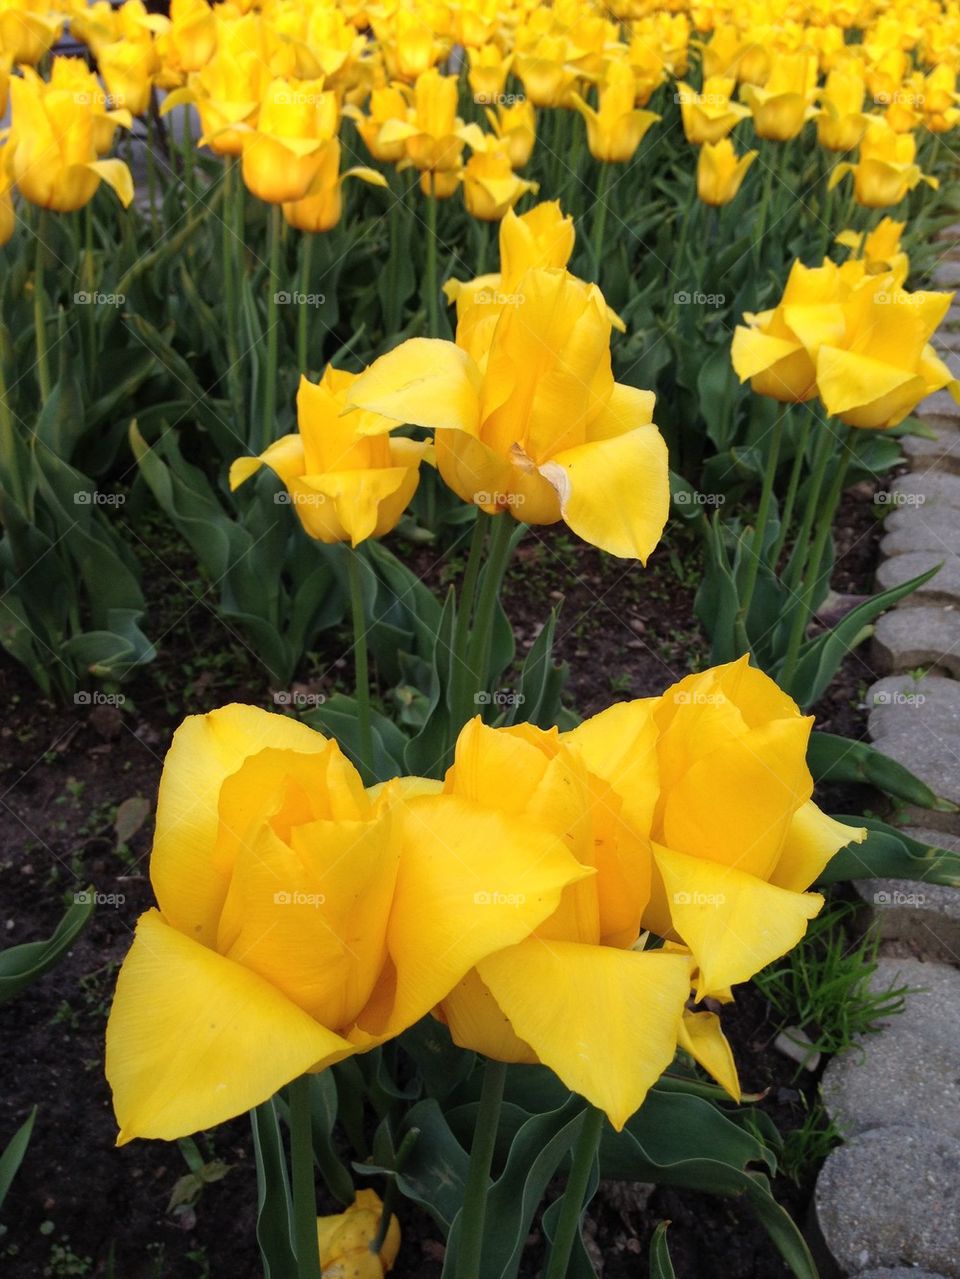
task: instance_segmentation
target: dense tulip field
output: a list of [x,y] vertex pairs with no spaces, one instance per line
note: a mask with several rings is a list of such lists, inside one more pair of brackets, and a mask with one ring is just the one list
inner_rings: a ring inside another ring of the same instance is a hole
[[[847,880],[883,875],[960,883],[958,855],[919,845],[877,816],[890,801],[941,802],[906,770],[857,737],[814,729],[840,673],[885,611],[930,575],[872,595],[835,586],[845,493],[884,484],[917,410],[935,392],[960,390],[932,343],[952,295],[926,289],[938,232],[957,218],[960,9],[955,0],[0,0],[0,640],[6,677],[55,720],[65,707],[111,706],[122,731],[160,666],[177,731],[153,740],[163,774],[118,845],[153,826],[147,900],[109,973],[104,1056],[63,1093],[0,1109],[1,1272],[34,1275],[449,1279],[621,1275],[587,1228],[612,1183],[725,1196],[739,1227],[766,1233],[774,1269],[727,1267],[705,1228],[706,1269],[674,1269],[666,1215],[628,1249],[636,1275],[817,1274],[798,1204],[779,1192],[789,1145],[755,1083],[749,1039],[728,1038],[738,998],[808,942],[826,900]],[[30,1218],[36,1121],[84,1109],[105,1072],[117,1145],[168,1142],[165,1166],[187,1161],[172,1204],[195,1216],[201,1189],[226,1175],[213,1155],[221,1126],[246,1135],[248,1166],[203,1194],[229,1197],[244,1176],[252,1189],[231,1218],[250,1268],[192,1253],[161,1261],[126,1247],[124,1215],[90,1184],[89,1212],[113,1217],[109,1249],[38,1268],[17,1217]],[[643,597],[666,547],[681,581],[693,641],[682,664],[653,687],[608,686],[588,707],[572,694],[562,591],[552,590],[530,556],[543,547],[575,570],[585,548],[617,568],[605,602],[616,629],[620,591]],[[28,1010],[91,918],[110,907],[95,869],[47,883],[48,935],[17,932],[18,901],[4,901],[16,943],[0,951],[0,997]],[[186,694],[174,654],[191,606],[171,615],[150,584],[171,556],[244,660],[245,673]]]

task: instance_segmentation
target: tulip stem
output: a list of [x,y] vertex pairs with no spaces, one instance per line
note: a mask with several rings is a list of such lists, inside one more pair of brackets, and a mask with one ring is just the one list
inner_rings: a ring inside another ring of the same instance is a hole
[[851,440],[848,432],[825,503],[818,513],[819,525],[810,553],[805,571],[801,601],[794,616],[781,676],[778,682],[788,692],[795,671],[800,648],[815,605],[814,596],[818,585],[824,554],[831,532],[833,519],[842,494],[849,465],[852,457]]
[[231,210],[237,163],[234,157],[226,156],[224,163],[223,183],[224,193],[224,214],[221,219],[222,235],[221,239],[222,267],[226,313],[225,317],[228,367],[226,380],[233,413],[238,418],[241,410],[242,398],[238,387],[239,367],[239,343],[237,327],[238,310],[237,293],[238,274],[236,268],[236,249],[234,229],[231,224]]
[[484,1230],[491,1169],[499,1124],[507,1068],[505,1063],[488,1059],[485,1063],[481,1093],[470,1157],[462,1211],[459,1258],[454,1279],[479,1279]]
[[787,411],[785,407],[778,415],[774,426],[767,456],[753,536],[751,544],[739,610],[746,628],[763,551],[770,506],[776,477],[784,419]]
[[545,1272],[545,1279],[563,1279],[567,1276],[571,1252],[579,1230],[586,1194],[601,1138],[605,1116],[603,1112],[591,1106],[584,1112],[562,1201],[556,1231]]
[[277,310],[280,285],[280,259],[282,214],[279,204],[272,204],[270,208],[269,227],[269,260],[267,320],[267,356],[264,392],[261,450],[274,440],[276,433],[276,390],[278,361],[279,319]]
[[368,782],[375,779],[373,742],[370,705],[368,654],[359,557],[355,549],[351,547],[348,552],[348,571],[350,598],[354,637],[353,649],[359,741],[358,756],[362,771],[366,773]]
[[298,300],[297,352],[298,356],[298,371],[303,375],[308,374],[308,312],[307,299],[310,289],[314,235],[306,231],[302,236],[300,272],[300,296]]
[[489,669],[492,649],[492,633],[496,615],[496,609],[513,542],[515,522],[507,513],[501,512],[493,518],[489,548],[480,583],[480,592],[470,639],[468,666],[473,694],[484,691],[488,692],[487,683],[491,673]]
[[297,1279],[321,1279],[317,1217],[310,1096],[310,1080],[308,1075],[302,1075],[288,1085],[289,1117],[291,1140],[292,1199],[294,1239],[297,1262]]
[[807,450],[812,421],[812,415],[806,412],[799,434],[796,447],[796,452],[792,466],[782,510],[778,536],[771,554],[771,565],[776,570],[793,517],[797,494]]
[[594,263],[594,279],[599,285],[600,281],[600,268],[608,206],[608,197],[612,174],[612,166],[608,163],[601,163],[593,216],[592,235],[592,243]]
[[46,261],[46,247],[45,238],[48,227],[47,211],[40,208],[35,234],[34,300],[33,298],[37,374],[41,404],[45,404],[49,397],[51,390],[46,328],[46,302],[44,286],[44,272]]
[[829,429],[824,427],[817,442],[804,513],[784,579],[787,586],[796,589],[803,577],[813,523],[818,513],[819,501],[827,468],[833,454],[833,442]]
[[484,511],[478,509],[472,535],[465,571],[458,598],[454,637],[451,700],[452,721],[451,728],[451,747],[462,726],[469,717],[470,696],[474,690],[469,677],[468,649],[471,619],[474,609],[477,584],[491,519]]
[[427,198],[426,276],[428,335],[432,338],[439,338],[438,274],[437,269],[437,213],[436,178],[433,171],[428,171],[429,191]]

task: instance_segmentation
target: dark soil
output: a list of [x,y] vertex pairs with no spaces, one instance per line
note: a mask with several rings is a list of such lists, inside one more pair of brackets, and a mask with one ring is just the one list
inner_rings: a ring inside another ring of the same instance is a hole
[[[256,1189],[248,1124],[239,1119],[197,1139],[203,1154],[231,1165],[224,1179],[206,1187],[192,1213],[168,1213],[171,1192],[188,1167],[176,1145],[138,1141],[120,1150],[103,1071],[103,1036],[115,974],[130,942],[137,916],[153,902],[147,874],[152,818],[119,845],[113,826],[118,804],[135,797],[152,802],[171,733],[184,715],[238,699],[275,709],[271,692],[252,655],[217,619],[213,595],[195,578],[191,558],[158,526],[139,530],[150,584],[152,633],[162,635],[159,659],[125,689],[123,705],[57,705],[40,697],[22,669],[0,654],[0,696],[7,713],[0,734],[0,919],[4,946],[49,936],[73,893],[91,883],[118,903],[102,906],[64,961],[23,996],[0,1007],[4,1070],[0,1098],[0,1147],[38,1104],[39,1110],[29,1151],[3,1207],[0,1271],[11,1279],[75,1275],[115,1276],[119,1279],[255,1279],[260,1273],[254,1230]],[[603,555],[556,528],[529,534],[508,579],[505,602],[523,652],[543,620],[545,598],[563,602],[556,649],[570,667],[569,700],[587,715],[620,698],[653,694],[707,662],[704,638],[691,618],[699,567],[695,541],[675,525],[645,571]],[[716,1279],[718,1256],[731,1279],[775,1279],[786,1272],[766,1234],[741,1203],[659,1188],[647,1203],[616,1185],[604,1188],[592,1209],[590,1229],[607,1279],[643,1274],[650,1234],[661,1219],[671,1219],[670,1244],[679,1279]],[[760,996],[748,987],[723,1016],[747,1089],[768,1092],[762,1103],[783,1130],[798,1125],[804,1113],[793,1064],[770,1047],[776,1029]],[[869,590],[876,545],[876,524],[861,494],[845,503],[837,585],[848,592]],[[400,1279],[439,1277],[443,1247],[434,1228],[408,1206],[401,1210],[405,1241],[394,1274]],[[862,687],[872,677],[861,656],[853,655],[818,716],[833,731],[862,735]],[[776,1190],[798,1220],[802,1220],[810,1187],[783,1183]],[[341,657],[343,637],[333,636],[316,667],[351,673]]]

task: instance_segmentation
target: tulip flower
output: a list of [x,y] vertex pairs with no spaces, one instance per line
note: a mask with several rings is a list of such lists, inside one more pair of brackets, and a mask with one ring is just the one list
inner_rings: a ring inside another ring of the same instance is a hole
[[533,51],[518,52],[514,65],[516,74],[521,81],[527,98],[538,108],[554,108],[567,105],[572,90],[578,79],[578,70],[567,62],[569,49],[564,37],[545,37],[540,40]]
[[709,41],[703,47],[703,78],[734,76],[740,84],[763,85],[769,74],[771,55],[762,45],[752,40],[746,39],[738,27],[731,23],[721,23],[716,25]]
[[347,397],[358,375],[328,367],[318,385],[301,376],[297,399],[298,432],[287,435],[269,446],[261,456],[238,458],[230,468],[230,485],[234,490],[265,464],[284,482],[291,502],[307,534],[325,543],[348,541],[354,546],[370,537],[382,537],[396,526],[417,487],[420,464],[428,449],[425,444],[376,432],[388,430],[393,423],[362,412],[350,412]]
[[242,173],[246,187],[257,197],[269,204],[282,204],[299,200],[308,194],[322,164],[324,147],[336,134],[339,121],[339,113],[336,95],[331,91],[323,91],[321,82],[291,83],[279,78],[270,83],[260,109],[256,128],[244,131],[242,141]]
[[[159,908],[141,915],[131,949],[122,964],[107,1029],[106,1064],[122,1144],[136,1137],[173,1139],[214,1126],[265,1101],[282,1086],[304,1074],[386,1041],[419,1020],[488,954],[519,943],[557,908],[564,888],[587,873],[553,833],[524,816],[509,818],[481,801],[424,793],[401,798],[397,782],[370,794],[336,744],[294,719],[238,704],[186,719],[174,736],[160,781],[150,873]],[[505,885],[523,898],[517,903],[482,902],[491,887]]]
[[500,221],[527,192],[536,192],[539,188],[537,183],[523,180],[514,173],[507,147],[495,135],[486,135],[476,126],[467,126],[463,132],[474,152],[464,168],[462,178],[465,204],[469,214],[481,221]]
[[735,84],[733,77],[713,76],[705,81],[702,93],[698,93],[685,83],[677,84],[677,93],[685,137],[692,144],[716,143],[727,136],[737,123],[750,115],[749,109],[741,104],[733,102],[730,97]]
[[339,223],[342,211],[342,184],[346,178],[358,178],[370,184],[384,188],[388,185],[384,176],[377,171],[363,166],[355,166],[340,173],[341,145],[336,137],[322,147],[320,168],[310,188],[310,194],[298,201],[283,204],[283,213],[287,223],[304,232],[317,233],[329,231]]
[[865,840],[866,832],[828,818],[812,801],[813,782],[805,758],[812,722],[774,682],[743,659],[684,678],[657,699],[615,705],[564,737],[579,745],[589,767],[630,803],[637,804],[636,741],[648,752],[643,767],[653,779],[654,800],[646,799],[654,868],[649,903],[643,912],[642,925],[689,948],[697,966],[697,997],[719,993],[748,978],[796,945],[823,904],[819,894],[805,892],[840,848]]
[[368,106],[370,114],[364,115],[358,108],[348,105],[344,107],[343,114],[354,120],[361,137],[373,158],[383,163],[396,163],[406,154],[406,137],[401,137],[394,141],[383,141],[380,136],[385,124],[393,120],[407,122],[410,112],[410,95],[406,85],[377,87],[372,90]]
[[844,307],[845,323],[843,331],[819,346],[816,358],[817,389],[826,411],[852,427],[884,429],[901,423],[928,395],[945,388],[960,399],[960,386],[929,343],[949,307],[954,294],[930,292],[907,293],[892,275],[868,275],[852,289]]
[[849,173],[853,173],[855,198],[859,204],[869,208],[884,208],[898,203],[922,181],[937,190],[939,184],[936,178],[922,173],[915,161],[916,141],[912,134],[898,134],[881,120],[872,120],[860,145],[859,159],[855,164],[845,163],[837,165],[830,177],[831,189]]
[[451,195],[458,184],[463,145],[463,122],[456,115],[458,93],[456,77],[443,76],[434,68],[419,75],[414,90],[415,98],[411,119],[388,119],[381,128],[378,140],[380,146],[403,142],[410,162],[424,174],[429,174],[433,179],[433,194],[444,197]]
[[[545,1064],[569,1087],[603,1111],[619,1131],[675,1056],[691,984],[692,956],[679,948],[644,950],[635,947],[650,897],[652,856],[644,828],[650,825],[656,799],[656,772],[648,766],[652,738],[608,739],[595,751],[591,740],[583,752],[552,730],[527,725],[495,730],[474,719],[459,733],[454,762],[443,783],[443,794],[463,800],[493,803],[508,821],[519,815],[536,820],[567,841],[577,859],[595,873],[567,888],[557,909],[528,940],[486,956],[440,1004],[436,1015],[447,1024],[455,1042],[499,1061]],[[711,1045],[699,1058],[719,1064],[718,1074],[734,1096],[739,1097],[735,1066],[715,1016],[705,1034]],[[626,779],[632,784],[619,790],[593,768],[597,761],[615,780]],[[499,892],[510,893],[509,880]]]
[[843,230],[835,238],[835,242],[854,251],[848,262],[862,263],[863,269],[867,274],[893,273],[898,284],[902,285],[909,273],[909,258],[901,248],[900,238],[907,223],[884,217],[871,232],[859,232],[852,229]]
[[12,79],[10,87],[12,118],[8,163],[17,187],[25,198],[35,205],[61,212],[75,211],[88,203],[102,181],[108,183],[126,208],[133,199],[133,181],[128,167],[118,159],[99,159],[96,147],[96,117],[93,107],[69,89],[48,87],[30,68],[24,68],[21,76]]
[[784,402],[805,402],[816,395],[816,355],[819,343],[841,335],[845,322],[842,306],[843,286],[839,267],[826,259],[820,268],[808,268],[798,261],[793,264],[781,300],[775,308],[766,312],[745,314],[746,326],[736,327],[731,350],[732,362],[741,382],[750,379],[754,392]]
[[530,160],[536,138],[536,113],[532,103],[524,99],[514,104],[500,104],[495,111],[488,108],[486,114],[489,123],[497,137],[505,144],[512,168],[516,170],[523,169]]
[[604,163],[626,163],[633,157],[642,139],[651,126],[662,118],[655,113],[634,108],[636,86],[632,71],[626,64],[614,63],[608,70],[606,82],[599,88],[599,107],[595,110],[576,93],[571,94],[571,102],[586,121],[588,146],[592,157]]
[[94,124],[94,148],[101,157],[110,151],[118,127],[131,128],[133,121],[130,111],[124,108],[108,109],[109,99],[97,78],[88,68],[83,59],[72,57],[55,57],[52,62],[49,79],[49,91],[61,91],[72,94],[79,105],[87,105],[92,113]]
[[801,132],[806,121],[816,116],[811,103],[816,92],[817,70],[816,58],[804,53],[779,53],[774,56],[770,73],[764,85],[746,84],[741,91],[741,96],[753,115],[754,128],[758,137],[781,142],[790,140]]
[[725,137],[715,143],[705,142],[699,152],[697,171],[697,189],[699,199],[705,204],[712,206],[721,206],[730,202],[737,194],[747,171],[757,156],[757,151],[750,151],[738,158],[731,140]]
[[817,116],[817,140],[825,149],[836,152],[850,151],[859,145],[867,126],[867,118],[862,109],[866,89],[861,70],[853,63],[836,68],[829,73],[821,98],[821,108]]
[[426,72],[432,69],[444,53],[444,44],[436,38],[429,22],[420,14],[405,8],[396,8],[387,22],[375,17],[373,23],[391,78],[399,78],[412,83]]
[[954,128],[960,120],[960,109],[956,106],[960,99],[956,91],[956,70],[946,63],[937,65],[931,73],[925,77],[923,88],[922,105],[924,123],[927,129],[934,133],[944,133]]
[[0,0],[0,48],[13,65],[32,67],[37,65],[59,39],[62,32],[64,19],[60,14],[52,11],[54,7],[39,0]]
[[504,55],[494,44],[468,49],[469,66],[468,81],[475,103],[483,105],[495,105],[502,98],[513,59],[513,54]]
[[636,86],[635,106],[645,107],[657,88],[666,81],[667,73],[663,52],[658,48],[651,45],[649,40],[635,30],[626,53],[626,60],[633,74]]
[[491,514],[507,511],[527,523],[550,524],[563,519],[579,537],[615,555],[645,561],[660,539],[669,504],[666,446],[652,420],[654,394],[614,382],[609,351],[611,320],[601,292],[559,269],[530,270],[518,280],[516,296],[503,301],[494,325],[458,326],[457,343],[411,338],[375,362],[353,385],[346,403],[393,420],[436,430],[437,464],[445,482],[461,497]]
[[170,27],[166,39],[177,67],[185,73],[197,72],[209,63],[217,48],[218,30],[215,13],[205,0],[170,0]]
[[361,1189],[356,1194],[354,1202],[345,1212],[318,1218],[318,1236],[322,1275],[334,1279],[380,1279],[392,1269],[400,1246],[400,1227],[396,1217],[392,1216],[382,1245],[377,1253],[371,1252],[371,1245],[377,1237],[383,1206],[379,1196],[371,1189]]
[[190,79],[189,87],[169,94],[161,108],[161,115],[186,102],[196,106],[203,132],[198,145],[208,146],[218,155],[241,156],[243,148],[244,133],[254,127],[261,102],[267,92],[269,72],[258,53],[248,50],[233,50],[221,46],[208,64]]

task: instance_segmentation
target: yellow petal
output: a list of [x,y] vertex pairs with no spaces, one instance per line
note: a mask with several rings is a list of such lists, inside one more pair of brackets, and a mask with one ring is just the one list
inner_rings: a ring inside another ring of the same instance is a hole
[[604,1111],[618,1132],[642,1103],[647,1092],[673,1059],[684,1005],[690,986],[690,956],[656,950],[644,953],[598,946],[533,939],[495,954],[478,964],[479,974],[508,1019],[514,1031],[567,1086]]
[[414,338],[403,343],[377,360],[355,381],[346,398],[347,405],[372,411],[392,420],[434,429],[442,428],[460,430],[476,435],[479,427],[480,411],[479,401],[480,373],[470,356],[452,343],[436,339]]
[[107,1029],[106,1071],[120,1128],[119,1145],[139,1136],[171,1140],[212,1127],[267,1100],[279,1088],[306,1071],[349,1055],[353,1049],[337,1035],[325,1029],[262,978],[180,933],[165,922],[157,911],[150,911],[140,918],[134,943],[121,968]]
[[808,921],[820,911],[824,900],[819,894],[790,892],[733,867],[724,866],[654,844],[654,857],[662,882],[662,897],[674,931],[692,952],[700,972],[697,999],[746,980],[792,948],[805,933]]
[[618,703],[586,720],[576,728],[562,735],[562,740],[578,752],[589,770],[607,782],[622,801],[621,816],[641,835],[649,834],[658,797],[657,726],[652,716],[659,699],[651,698]]
[[85,167],[97,174],[101,179],[107,183],[119,198],[124,208],[128,208],[133,199],[134,191],[132,175],[127,165],[121,160],[114,158],[89,162]]
[[681,1022],[678,1040],[679,1047],[685,1051],[719,1083],[735,1102],[740,1102],[741,1092],[735,1063],[730,1046],[722,1031],[720,1018],[712,1012],[693,1012],[685,1009]]
[[539,470],[557,490],[563,518],[572,531],[591,544],[614,555],[646,561],[659,542],[669,511],[668,451],[665,443],[655,425],[649,424],[617,436],[590,442],[558,453]]
[[303,440],[299,434],[291,433],[272,443],[261,455],[254,457],[241,457],[234,460],[229,470],[229,484],[231,491],[235,490],[255,473],[263,465],[269,466],[285,484],[302,475],[304,470],[304,453]]
[[862,843],[867,837],[866,828],[855,828],[837,821],[826,814],[811,800],[797,810],[790,824],[781,856],[769,880],[774,884],[795,891],[802,891],[815,881],[835,854],[850,843]]
[[820,397],[829,414],[837,414],[873,402],[898,390],[916,377],[915,371],[901,368],[878,359],[828,346],[822,346],[817,356],[817,384]]

